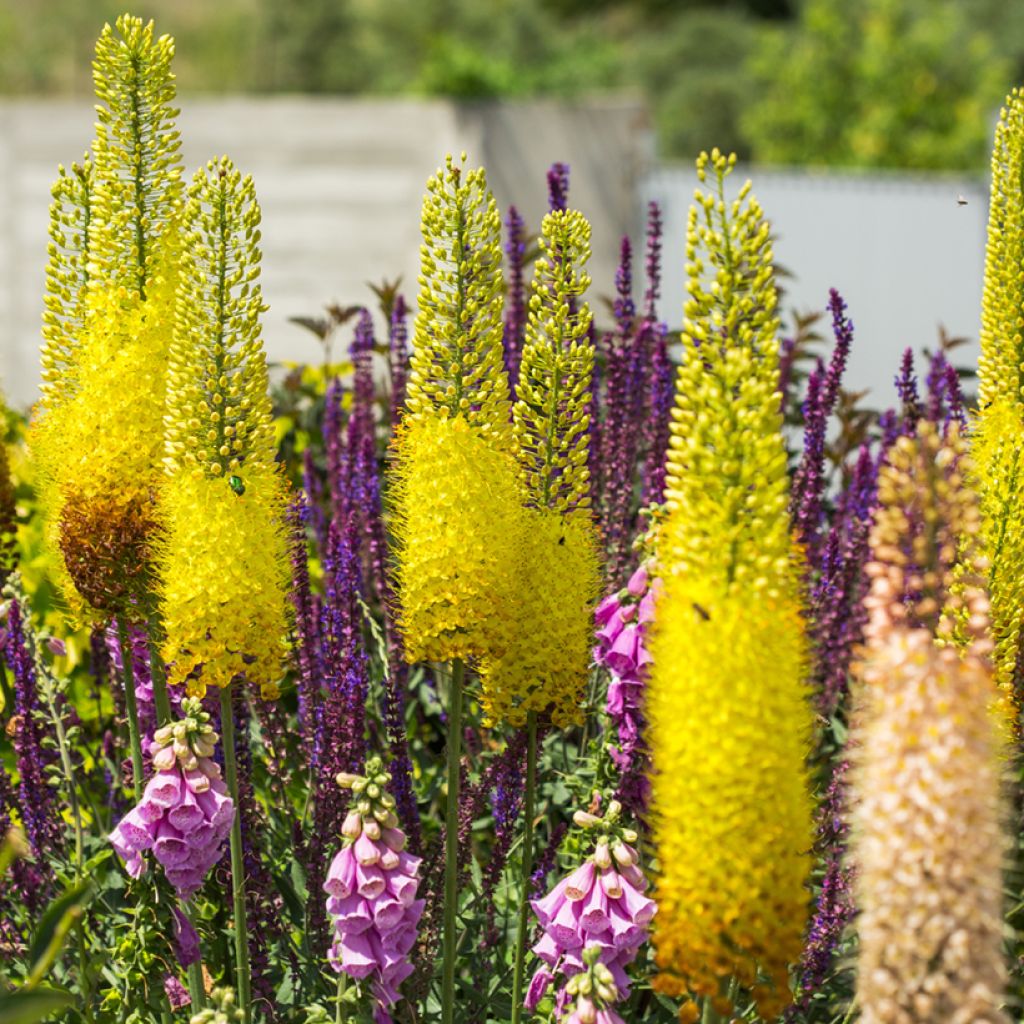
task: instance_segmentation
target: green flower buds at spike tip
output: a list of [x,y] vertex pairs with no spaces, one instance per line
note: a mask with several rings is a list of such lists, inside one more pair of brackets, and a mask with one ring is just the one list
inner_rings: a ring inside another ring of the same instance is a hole
[[171,684],[187,681],[190,691],[201,695],[208,685],[226,686],[242,672],[269,697],[275,696],[288,625],[288,556],[283,524],[288,485],[277,466],[265,355],[260,334],[260,316],[264,309],[259,283],[260,212],[251,178],[243,176],[224,158],[197,172],[190,186],[182,218],[183,250],[168,378],[162,498],[164,529],[159,549],[161,607],[167,638],[165,652]]
[[96,223],[95,240],[90,253],[90,274],[103,287],[111,287],[130,301],[146,299],[149,284],[167,258],[168,230],[175,215],[181,188],[180,138],[173,122],[179,111],[173,107],[176,91],[171,65],[175,45],[170,35],[154,39],[153,23],[126,14],[117,19],[115,30],[106,25],[97,43],[94,73],[99,118],[94,146]]
[[444,418],[463,417],[502,448],[508,448],[509,414],[509,391],[502,353],[502,293],[500,217],[482,168],[464,172],[448,156],[445,167],[429,180],[423,206],[420,287],[406,409],[407,419],[438,415]]

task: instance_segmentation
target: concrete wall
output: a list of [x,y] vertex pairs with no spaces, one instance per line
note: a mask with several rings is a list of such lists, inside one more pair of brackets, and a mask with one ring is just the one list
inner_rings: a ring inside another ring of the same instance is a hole
[[[557,159],[572,165],[572,200],[592,218],[594,231],[593,278],[611,288],[619,235],[635,230],[636,194],[652,148],[648,119],[637,104],[614,102],[570,106],[548,103],[458,105],[449,102],[293,98],[183,99],[180,121],[185,164],[189,171],[223,152],[254,177],[263,212],[263,288],[270,309],[263,326],[270,359],[319,360],[319,347],[311,334],[287,322],[289,316],[318,314],[326,303],[372,303],[367,283],[402,275],[407,296],[414,301],[418,268],[419,214],[426,178],[440,165],[446,153],[467,150],[470,163],[484,163],[501,209],[515,201],[535,231],[546,208],[546,168]],[[13,404],[28,405],[36,395],[50,185],[58,164],[79,160],[91,142],[94,112],[87,102],[0,101],[0,384]]]
[[[825,310],[830,287],[836,287],[846,300],[856,331],[846,382],[850,389],[871,391],[869,399],[878,409],[894,403],[893,379],[904,347],[936,349],[940,324],[952,335],[972,339],[954,354],[958,364],[976,364],[988,199],[986,184],[970,177],[887,174],[814,173],[738,167],[729,180],[736,190],[748,176],[753,182],[753,190],[774,227],[776,263],[793,276],[784,280],[783,312]],[[687,213],[697,181],[692,167],[657,169],[643,181],[642,198],[659,200],[665,211],[665,278],[662,313],[672,325],[681,323],[685,284],[683,273]],[[827,318],[818,326],[830,338]]]

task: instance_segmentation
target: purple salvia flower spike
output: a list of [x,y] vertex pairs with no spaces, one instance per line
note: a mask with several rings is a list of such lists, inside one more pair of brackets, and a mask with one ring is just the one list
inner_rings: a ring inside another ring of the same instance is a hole
[[389,322],[389,364],[391,384],[390,419],[393,429],[400,420],[405,401],[410,359],[408,344],[407,306],[403,295],[399,294],[395,297]]
[[15,714],[14,747],[19,778],[19,802],[24,829],[33,852],[38,857],[63,846],[63,832],[57,802],[57,791],[48,785],[48,771],[55,758],[43,743],[47,731],[41,718],[36,665],[32,653],[32,639],[18,598],[12,597],[9,604],[3,654],[14,678],[14,708]]
[[632,294],[632,248],[628,236],[623,236],[620,243],[620,258],[615,277],[616,295],[613,306],[617,328],[621,336],[627,336],[633,329],[636,316],[635,306]]
[[507,264],[506,276],[507,288],[503,333],[503,349],[505,365],[513,399],[515,396],[527,317],[526,310],[524,267],[526,247],[524,222],[515,206],[510,206],[506,221],[506,237],[505,252]]
[[646,285],[644,299],[644,317],[651,323],[657,322],[657,304],[660,297],[661,275],[662,227],[661,211],[658,203],[652,200],[648,205],[648,217],[647,222],[645,267]]
[[570,168],[567,163],[557,162],[552,164],[547,173],[548,195],[548,205],[551,212],[567,210]]

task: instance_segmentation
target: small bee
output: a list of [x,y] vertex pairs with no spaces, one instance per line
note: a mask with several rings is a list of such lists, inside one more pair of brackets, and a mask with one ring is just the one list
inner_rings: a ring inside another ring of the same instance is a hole
[[241,477],[237,475],[231,475],[228,479],[229,485],[236,495],[240,496],[244,494],[246,489],[243,481]]
[[698,613],[704,621],[710,621],[711,616],[701,605],[696,602],[692,602],[694,608]]
[[956,202],[960,206],[964,206],[968,204],[968,200],[961,194],[958,194]]

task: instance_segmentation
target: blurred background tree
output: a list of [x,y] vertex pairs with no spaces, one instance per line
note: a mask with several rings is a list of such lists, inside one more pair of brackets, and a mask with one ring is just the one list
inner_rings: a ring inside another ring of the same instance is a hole
[[463,99],[540,96],[574,98],[598,92],[623,91],[647,97],[655,120],[662,156],[688,158],[714,144],[759,162],[983,169],[993,120],[1004,95],[1024,74],[1024,4],[993,0],[636,0],[258,0],[117,0],[0,0],[0,94],[89,95],[87,70],[98,25],[129,6],[178,39],[178,80],[183,93],[253,92],[452,96]]

